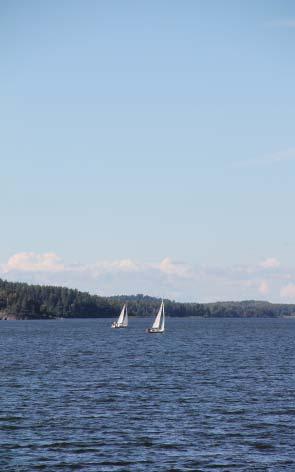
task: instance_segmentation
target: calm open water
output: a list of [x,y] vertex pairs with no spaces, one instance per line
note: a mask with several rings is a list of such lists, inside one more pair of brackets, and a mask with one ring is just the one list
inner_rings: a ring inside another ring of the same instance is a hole
[[295,471],[295,320],[247,319],[168,319],[166,333],[162,335],[148,335],[143,330],[152,323],[150,319],[131,319],[128,330],[114,330],[110,328],[111,320],[13,321],[0,323],[1,386],[0,397],[0,471],[118,471],[262,471]]

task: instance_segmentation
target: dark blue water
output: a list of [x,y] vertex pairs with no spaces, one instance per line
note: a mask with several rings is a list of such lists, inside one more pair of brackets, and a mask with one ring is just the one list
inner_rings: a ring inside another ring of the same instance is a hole
[[0,471],[7,471],[137,471],[295,471],[295,320],[167,319],[167,332],[163,335],[150,335],[143,332],[152,320],[131,318],[128,330],[114,330],[110,328],[110,320],[97,320],[0,322],[1,385],[0,398]]

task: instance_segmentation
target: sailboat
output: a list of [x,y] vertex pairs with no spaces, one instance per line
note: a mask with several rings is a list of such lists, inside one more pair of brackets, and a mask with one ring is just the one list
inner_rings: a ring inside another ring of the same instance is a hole
[[113,327],[111,328],[127,328],[128,324],[128,315],[127,306],[125,303],[124,305],[119,316],[118,320],[113,322],[111,326]]
[[165,329],[165,318],[164,301],[162,300],[160,307],[154,322],[151,328],[147,329],[147,332],[150,333],[163,333]]

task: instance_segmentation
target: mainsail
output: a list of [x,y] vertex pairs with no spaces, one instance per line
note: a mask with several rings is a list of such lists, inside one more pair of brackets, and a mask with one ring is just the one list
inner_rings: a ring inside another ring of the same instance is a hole
[[157,332],[163,332],[165,328],[165,317],[164,306],[164,302],[162,301],[158,312],[154,322],[151,329]]
[[125,304],[125,310],[123,319],[122,324],[123,327],[127,327],[128,325],[128,316],[127,307]]
[[125,303],[121,311],[121,312],[117,321],[112,323],[112,327],[114,328],[118,328],[127,327],[128,325],[128,316],[127,307]]
[[118,321],[117,319],[117,324],[119,325],[123,324],[124,319],[125,315],[125,313],[126,305],[124,305],[119,316]]

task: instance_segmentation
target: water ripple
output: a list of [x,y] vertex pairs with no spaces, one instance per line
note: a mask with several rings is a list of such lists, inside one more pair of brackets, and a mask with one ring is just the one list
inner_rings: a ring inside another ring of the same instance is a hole
[[109,320],[91,320],[5,322],[1,323],[0,340],[1,354],[0,403],[0,470],[4,472],[61,471],[118,472],[167,471],[275,472],[295,470],[295,357],[294,352],[295,320],[244,320],[168,319],[168,329],[164,336],[150,336],[143,332],[148,320],[132,319],[128,330],[110,330]]

